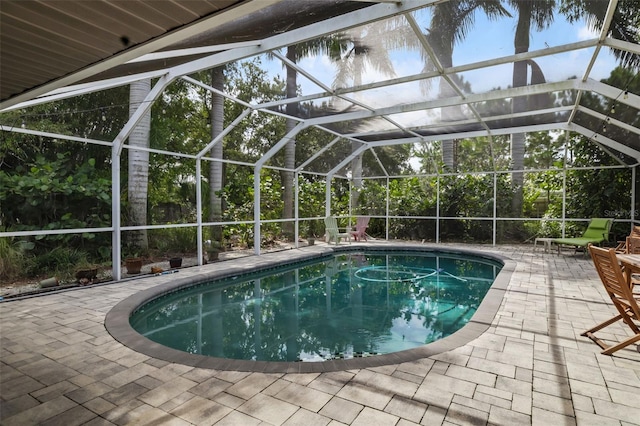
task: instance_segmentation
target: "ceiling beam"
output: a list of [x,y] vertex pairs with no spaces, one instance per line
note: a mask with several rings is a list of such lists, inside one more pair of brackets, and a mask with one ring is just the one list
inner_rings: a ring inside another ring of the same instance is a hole
[[134,47],[71,74],[60,78],[28,91],[15,96],[0,103],[0,111],[8,107],[33,98],[61,87],[69,85],[93,76],[146,54],[162,49],[228,22],[245,16],[278,3],[283,0],[247,0],[212,16],[202,19],[192,24],[187,25],[164,36],[157,37],[150,41]]
[[640,128],[635,127],[626,123],[609,116],[585,107],[583,106],[579,106],[578,111],[588,114],[602,121],[612,125],[623,129],[636,134],[640,136]]
[[438,2],[442,0],[405,0],[401,2],[390,4],[377,4],[326,20],[263,39],[260,45],[256,46],[236,49],[219,53],[184,64],[173,67],[171,71],[178,75],[185,75],[200,71],[220,65],[291,45],[303,42],[326,35],[342,31],[372,22],[416,10]]
[[630,157],[635,159],[637,163],[640,163],[640,152],[637,151],[625,145],[613,140],[602,134],[573,123],[567,125],[567,129],[579,133],[593,141],[599,144],[602,144],[614,149]]
[[492,91],[480,94],[470,94],[465,98],[458,97],[438,99],[408,104],[402,104],[378,109],[374,112],[370,111],[357,111],[314,118],[306,120],[307,125],[321,125],[331,123],[370,118],[378,116],[417,111],[465,104],[521,96],[525,96],[556,91],[576,89],[580,85],[579,80],[566,80],[561,82],[547,83]]

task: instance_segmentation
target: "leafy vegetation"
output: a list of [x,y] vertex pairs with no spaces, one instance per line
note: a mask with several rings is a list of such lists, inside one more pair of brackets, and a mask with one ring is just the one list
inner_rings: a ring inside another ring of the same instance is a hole
[[[393,238],[435,241],[437,228],[443,241],[491,242],[493,238],[493,218],[511,218],[515,187],[512,181],[508,135],[451,141],[455,149],[457,174],[449,173],[442,160],[442,144],[384,147],[362,155],[362,176],[389,174],[395,178],[363,179],[362,186],[356,188],[358,203],[350,213],[351,189],[346,179],[334,178],[330,186],[332,215],[372,215],[367,233],[384,238],[387,222],[383,218],[389,211],[389,236]],[[112,222],[111,147],[4,132],[0,152],[0,225],[3,231],[20,231],[110,227]],[[525,146],[522,218],[535,218],[541,221],[497,221],[497,240],[521,242],[533,236],[559,236],[564,200],[566,218],[613,217],[629,219],[630,209],[631,174],[628,169],[591,166],[617,166],[627,160],[622,153],[614,158],[583,137],[545,132],[526,134]],[[204,240],[213,239],[221,246],[254,247],[254,168],[250,166],[285,135],[285,121],[280,115],[249,111],[245,119],[238,119],[245,109],[242,105],[225,100],[224,127],[236,121],[235,127],[223,138],[224,158],[233,161],[222,165],[222,187],[211,192],[212,181],[203,164],[203,176],[196,176],[196,159],[155,153],[149,155],[148,224],[193,224],[197,221],[196,180],[202,177],[203,219],[209,217],[210,197],[221,198],[223,227],[220,240],[207,229]],[[0,280],[69,271],[81,264],[106,263],[111,259],[111,231],[0,239]],[[62,134],[79,134],[100,141],[111,141],[125,121],[129,98],[126,90],[118,89],[36,108],[28,114],[17,112],[0,115],[1,123],[14,126],[25,119],[32,128],[53,130]],[[150,148],[194,155],[210,143],[211,95],[180,80],[171,85],[152,109]],[[335,135],[312,126],[296,135],[296,167],[330,145],[298,175],[299,236],[322,236],[324,227],[321,219],[325,214],[326,184],[322,175],[351,153],[350,141],[334,142]],[[274,221],[262,223],[260,244],[268,244],[288,234],[279,221],[284,217],[284,176],[279,168],[285,165],[284,152],[278,152],[260,175],[261,220]],[[258,60],[228,66],[225,71],[225,90],[246,102],[272,102],[286,98],[286,82],[268,79]],[[196,226],[149,230],[149,257],[197,252]],[[122,156],[121,198],[124,224],[128,221],[126,149]],[[612,107],[599,98],[584,94],[583,101],[595,110],[606,111]],[[618,68],[607,83],[620,87],[633,79],[626,72]],[[619,119],[637,125],[640,118],[631,115],[629,107],[617,106]],[[423,176],[411,176],[410,157],[418,158]],[[312,116],[316,107],[301,102],[299,113]],[[136,248],[125,246],[122,254],[140,254]],[[580,223],[571,224],[567,233],[580,232]],[[585,169],[564,171],[565,164]]]

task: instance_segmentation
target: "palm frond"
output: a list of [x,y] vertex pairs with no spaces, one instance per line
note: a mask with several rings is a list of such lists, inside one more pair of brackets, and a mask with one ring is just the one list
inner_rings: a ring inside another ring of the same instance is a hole
[[[609,33],[612,38],[633,43],[640,43],[640,16],[637,12],[640,8],[640,0],[627,0],[618,3],[617,9],[614,13],[613,19]],[[584,18],[591,29],[598,29],[602,27],[608,6],[608,2],[589,0],[565,0],[562,4],[560,10],[567,18],[572,23]],[[631,67],[640,71],[640,55],[627,51],[617,50],[613,50],[614,56],[620,61],[621,65]]]

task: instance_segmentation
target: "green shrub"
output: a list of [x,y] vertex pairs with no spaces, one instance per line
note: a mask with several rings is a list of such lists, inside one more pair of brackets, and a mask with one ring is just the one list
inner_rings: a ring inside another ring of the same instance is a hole
[[542,221],[540,223],[539,233],[538,235],[542,237],[557,238],[561,237],[562,231],[562,226],[560,221],[555,220],[551,220],[548,214],[545,214]]
[[23,269],[25,260],[25,256],[19,245],[14,243],[11,238],[0,238],[0,280],[4,281],[13,279],[17,277]]
[[31,258],[26,262],[25,269],[28,276],[58,275],[65,276],[71,276],[78,266],[88,264],[88,257],[86,252],[72,248],[64,247],[56,247],[51,250]]
[[197,251],[197,227],[181,227],[179,228],[175,228],[155,230],[149,233],[149,246],[163,253],[192,253]]

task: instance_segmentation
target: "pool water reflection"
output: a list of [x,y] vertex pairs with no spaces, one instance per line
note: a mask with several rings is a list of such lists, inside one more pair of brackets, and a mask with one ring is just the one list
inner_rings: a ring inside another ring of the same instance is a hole
[[375,252],[343,252],[315,261],[200,285],[163,296],[139,308],[130,319],[132,327],[146,337],[165,346],[191,353],[224,358],[267,361],[321,361],[339,358],[363,357],[414,348],[447,336],[464,326],[473,315],[501,268],[501,263],[481,258],[434,252]]

